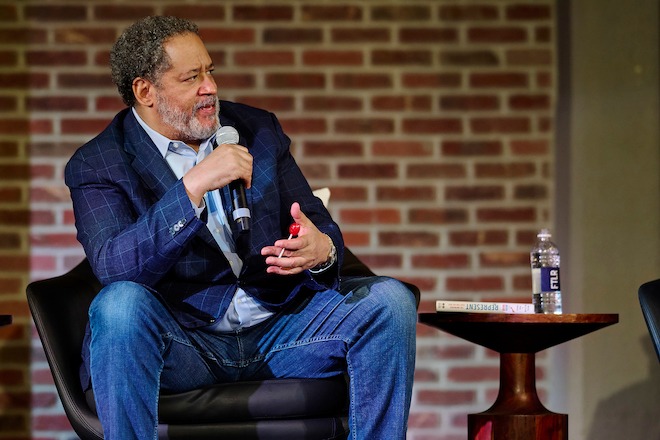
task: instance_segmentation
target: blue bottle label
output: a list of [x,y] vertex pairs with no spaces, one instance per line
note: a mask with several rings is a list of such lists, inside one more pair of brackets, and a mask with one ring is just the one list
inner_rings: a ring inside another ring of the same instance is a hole
[[541,292],[559,291],[561,290],[560,285],[560,271],[558,267],[542,267],[541,270]]

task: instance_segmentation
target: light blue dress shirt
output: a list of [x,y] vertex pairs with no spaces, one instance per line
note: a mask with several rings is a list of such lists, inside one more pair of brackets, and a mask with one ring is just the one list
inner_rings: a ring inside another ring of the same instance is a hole
[[[212,152],[215,135],[202,142],[197,152],[185,143],[171,140],[152,129],[142,120],[134,108],[133,113],[139,123],[145,130],[167,162],[178,179],[182,178],[191,168]],[[243,263],[235,251],[234,243],[218,189],[206,194],[201,207],[197,207],[191,202],[198,218],[200,218],[202,212],[208,206],[207,226],[227,259],[235,275],[239,276]],[[272,313],[262,306],[242,289],[238,287],[229,306],[223,317],[206,329],[217,332],[229,332],[255,325],[270,317]]]

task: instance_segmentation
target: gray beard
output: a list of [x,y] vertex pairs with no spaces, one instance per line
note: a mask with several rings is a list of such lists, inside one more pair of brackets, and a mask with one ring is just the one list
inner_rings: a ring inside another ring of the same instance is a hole
[[177,139],[184,142],[201,141],[210,137],[217,131],[220,125],[217,112],[215,116],[215,123],[210,127],[203,126],[198,119],[194,117],[196,111],[208,103],[210,99],[215,100],[216,109],[219,109],[219,101],[217,97],[211,98],[200,104],[196,105],[190,113],[185,112],[171,104],[168,99],[157,93],[156,102],[156,110],[166,124],[172,127],[176,134]]

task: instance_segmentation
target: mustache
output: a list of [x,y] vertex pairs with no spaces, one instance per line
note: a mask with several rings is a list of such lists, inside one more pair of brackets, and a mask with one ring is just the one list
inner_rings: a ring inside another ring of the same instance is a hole
[[194,106],[193,111],[196,111],[202,108],[210,106],[216,106],[217,108],[218,102],[218,98],[216,97],[209,97],[199,102]]

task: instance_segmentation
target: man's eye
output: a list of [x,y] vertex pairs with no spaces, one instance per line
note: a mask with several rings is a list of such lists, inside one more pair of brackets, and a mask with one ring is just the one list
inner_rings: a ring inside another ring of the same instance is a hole
[[194,76],[189,77],[184,81],[188,82],[192,82],[195,81],[198,77],[198,75],[194,75]]

